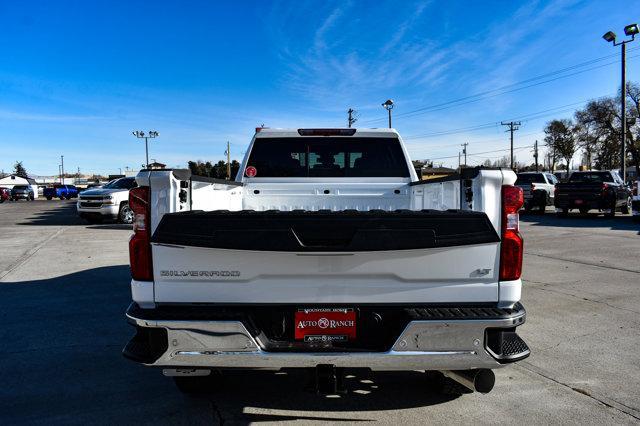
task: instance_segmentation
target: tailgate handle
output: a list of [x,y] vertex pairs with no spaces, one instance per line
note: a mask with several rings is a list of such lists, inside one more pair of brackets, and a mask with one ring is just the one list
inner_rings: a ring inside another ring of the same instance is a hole
[[349,247],[353,238],[353,235],[337,238],[317,237],[305,236],[303,237],[293,229],[291,227],[290,231],[293,236],[301,247],[325,249],[339,249]]

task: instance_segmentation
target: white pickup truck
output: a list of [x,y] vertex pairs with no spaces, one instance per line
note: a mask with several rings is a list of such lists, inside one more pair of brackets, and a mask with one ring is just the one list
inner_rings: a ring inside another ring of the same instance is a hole
[[224,181],[195,176],[186,170],[142,170],[136,177],[138,187],[131,190],[129,204],[134,213],[134,234],[130,241],[132,303],[125,314],[137,332],[122,352],[126,357],[145,365],[158,367],[175,380],[181,390],[190,391],[211,379],[210,371],[227,368],[316,368],[319,388],[335,390],[343,367],[365,367],[374,370],[425,370],[440,382],[481,392],[490,392],[495,380],[492,370],[527,357],[530,349],[514,330],[525,322],[525,311],[520,301],[523,245],[518,229],[518,212],[523,202],[522,190],[513,185],[517,177],[511,170],[474,168],[451,177],[419,181],[399,134],[394,129],[257,129],[235,181]]
[[129,207],[129,190],[137,185],[135,179],[131,177],[124,177],[111,181],[100,188],[89,189],[84,191],[79,194],[77,204],[77,215],[91,223],[101,222],[106,219],[118,220],[120,222],[129,224],[133,222],[133,212]]

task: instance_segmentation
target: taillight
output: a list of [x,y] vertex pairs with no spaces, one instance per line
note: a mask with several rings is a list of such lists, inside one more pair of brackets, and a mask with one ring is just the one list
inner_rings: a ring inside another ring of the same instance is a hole
[[532,192],[536,190],[536,187],[534,183],[532,183],[531,186],[531,190]]
[[134,214],[133,229],[134,233],[129,242],[129,249],[131,273],[133,279],[141,281],[153,281],[151,248],[150,241],[150,191],[148,186],[135,187],[129,191],[129,206],[132,210]]
[[603,193],[607,192],[608,188],[609,190],[609,185],[607,183],[603,183],[601,189]]
[[518,212],[524,202],[523,192],[521,188],[509,185],[502,186],[502,236],[500,260],[500,280],[505,281],[516,280],[520,278],[522,270],[523,252],[523,240],[519,232],[519,216]]

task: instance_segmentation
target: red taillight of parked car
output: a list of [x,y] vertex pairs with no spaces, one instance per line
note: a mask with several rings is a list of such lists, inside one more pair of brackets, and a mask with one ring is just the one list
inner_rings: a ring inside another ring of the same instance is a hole
[[505,281],[516,280],[520,278],[522,270],[523,252],[523,240],[519,232],[519,217],[518,212],[524,202],[523,192],[521,188],[510,185],[506,185],[502,187],[502,237],[500,259],[500,280]]
[[129,191],[129,205],[134,214],[133,229],[134,233],[129,242],[129,249],[131,273],[133,279],[141,281],[153,281],[152,260],[150,238],[150,191],[148,186],[135,187]]

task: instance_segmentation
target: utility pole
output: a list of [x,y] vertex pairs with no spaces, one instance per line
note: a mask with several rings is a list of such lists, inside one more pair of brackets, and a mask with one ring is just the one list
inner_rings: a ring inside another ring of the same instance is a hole
[[463,147],[463,151],[462,151],[464,155],[464,164],[466,167],[467,163],[467,149],[468,143],[464,143],[460,145]]
[[225,152],[225,153],[227,157],[227,180],[231,180],[231,172],[230,153],[230,144],[228,140],[227,143],[227,148]]
[[65,156],[61,155],[61,174],[62,182],[60,183],[64,184],[64,157]]
[[459,150],[458,157],[458,169],[462,168],[461,167],[461,154]]
[[351,108],[349,108],[347,112],[348,114],[348,127],[351,128],[354,123],[357,122],[357,118],[355,116],[356,111]]
[[510,168],[513,169],[514,167],[513,143],[513,137],[514,131],[518,130],[521,124],[520,120],[516,122],[512,121],[510,122],[501,122],[501,125],[510,127],[509,128],[510,136]]
[[61,184],[63,183],[62,180],[62,171],[60,163],[59,166],[59,180]]
[[534,155],[536,171],[537,172],[539,171],[538,156],[538,142],[536,139],[534,147]]

